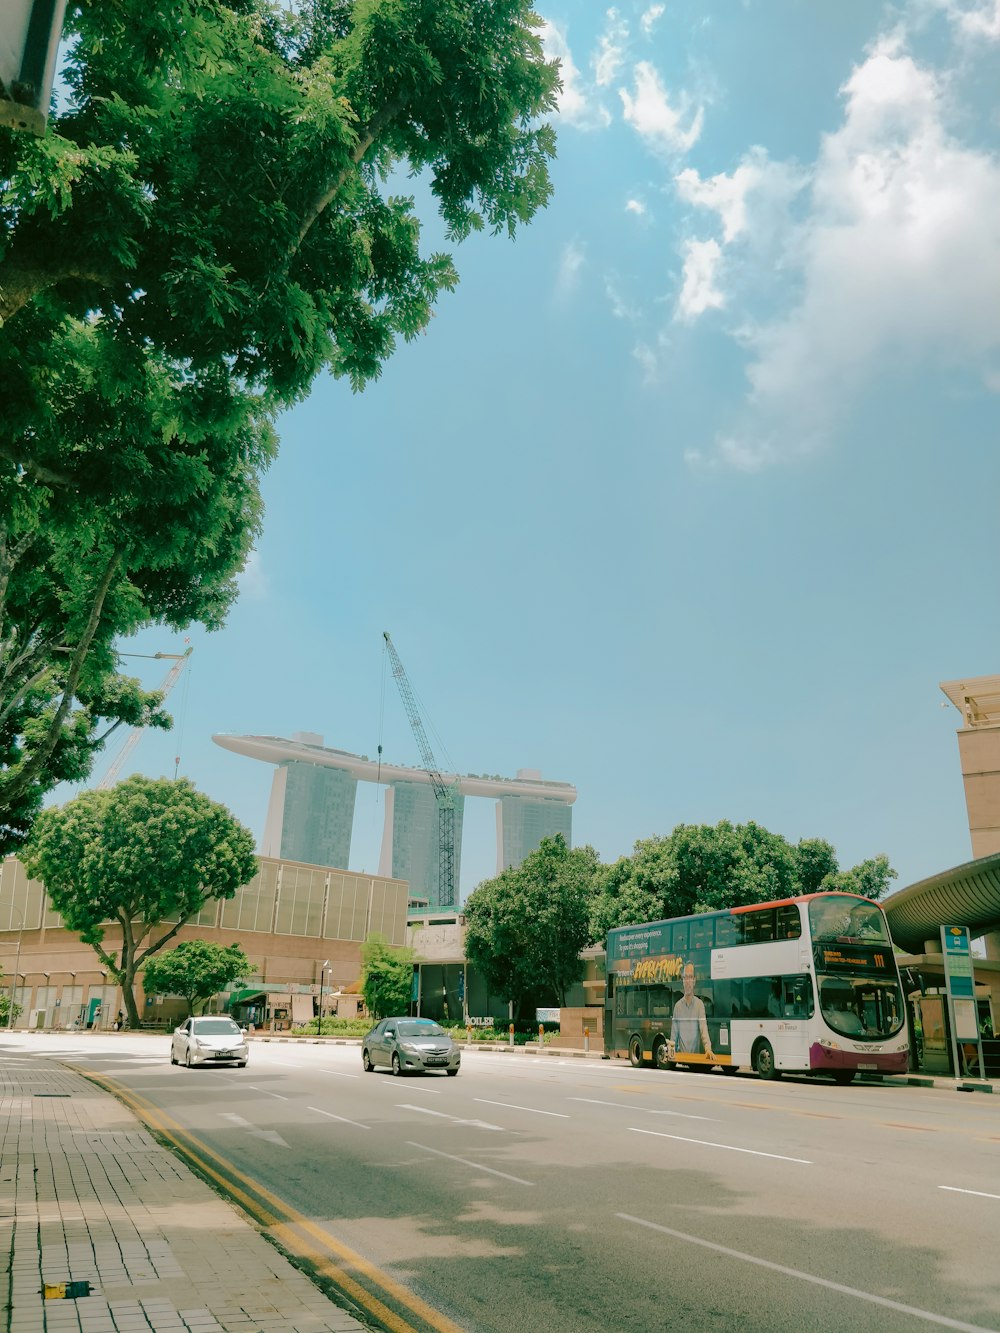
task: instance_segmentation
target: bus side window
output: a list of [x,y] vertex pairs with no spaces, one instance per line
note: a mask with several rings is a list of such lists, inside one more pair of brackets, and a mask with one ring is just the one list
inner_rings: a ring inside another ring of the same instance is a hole
[[742,979],[734,979],[729,982],[731,997],[731,1017],[741,1017],[745,1012],[743,1001],[743,990],[744,984]]
[[798,905],[793,903],[777,908],[777,939],[793,939],[801,937],[801,920]]
[[715,917],[714,942],[716,947],[729,947],[742,942],[742,934],[739,927],[740,918],[726,915]]
[[689,927],[687,922],[673,924],[671,934],[671,947],[673,953],[686,956],[689,949]]
[[768,999],[768,1015],[772,1017],[781,1017],[783,1013],[783,985],[781,977],[773,977],[770,983],[770,993]]
[[784,986],[784,1006],[785,1016],[804,1017],[810,1017],[813,1011],[811,982],[809,976],[785,977]]
[[690,924],[690,942],[689,946],[692,951],[701,950],[710,950],[713,944],[713,918],[707,915],[702,917],[696,917]]

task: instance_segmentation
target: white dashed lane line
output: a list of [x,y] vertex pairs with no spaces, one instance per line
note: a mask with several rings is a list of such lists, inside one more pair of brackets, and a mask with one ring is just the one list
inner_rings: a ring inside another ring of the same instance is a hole
[[567,1100],[642,1113],[718,1123],[717,1118],[663,1109],[638,1106],[590,1098],[576,1097],[571,1097]]
[[480,1163],[438,1150],[412,1141],[407,1141],[408,1145],[439,1157],[459,1163],[481,1173],[483,1172],[525,1186],[532,1186],[536,1183],[486,1166]]
[[687,1137],[633,1127],[629,1127],[629,1132],[633,1132],[682,1142],[691,1144],[762,1157],[774,1160],[781,1160],[797,1164],[811,1165],[812,1161],[772,1153],[755,1150],[709,1141],[703,1141]]

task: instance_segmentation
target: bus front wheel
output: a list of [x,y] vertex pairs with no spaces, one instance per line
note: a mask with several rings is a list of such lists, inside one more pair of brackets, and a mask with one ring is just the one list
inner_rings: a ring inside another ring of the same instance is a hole
[[780,1073],[775,1064],[773,1049],[768,1041],[762,1040],[755,1048],[753,1060],[754,1067],[758,1075],[763,1079],[770,1080],[780,1078]]
[[843,1085],[851,1084],[855,1077],[856,1071],[848,1069],[834,1070],[833,1077],[836,1084]]
[[629,1057],[631,1065],[635,1068],[641,1068],[644,1062],[643,1057],[643,1045],[640,1037],[636,1035],[631,1038],[629,1045]]

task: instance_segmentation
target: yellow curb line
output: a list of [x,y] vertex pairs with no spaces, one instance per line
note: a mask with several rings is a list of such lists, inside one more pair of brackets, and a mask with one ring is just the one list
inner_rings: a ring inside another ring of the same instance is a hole
[[[77,1072],[126,1104],[142,1119],[155,1128],[183,1154],[192,1158],[200,1169],[217,1181],[226,1193],[237,1199],[251,1216],[284,1238],[282,1242],[286,1248],[313,1263],[319,1271],[394,1333],[419,1333],[414,1328],[326,1256],[330,1250],[439,1333],[463,1333],[462,1329],[348,1247],[344,1245],[258,1183],[251,1180],[191,1134],[159,1108],[112,1080],[78,1067]],[[247,1187],[248,1194],[230,1178],[211,1167],[201,1156],[213,1160]],[[300,1229],[319,1243],[318,1249],[310,1246],[292,1228]],[[254,1194],[267,1202],[272,1212],[258,1204]]]

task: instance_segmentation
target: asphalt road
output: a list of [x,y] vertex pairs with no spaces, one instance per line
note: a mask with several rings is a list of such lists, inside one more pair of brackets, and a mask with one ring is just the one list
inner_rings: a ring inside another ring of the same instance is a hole
[[1000,1097],[874,1084],[852,1085],[632,1069],[620,1063],[484,1052],[465,1053],[460,1077],[364,1074],[358,1047],[254,1042],[247,1070],[171,1068],[166,1037],[17,1034],[3,1041],[92,1069],[141,1095],[219,1156],[470,1333],[585,1333],[595,1330],[866,1331],[892,1333],[932,1326],[1000,1330]]

